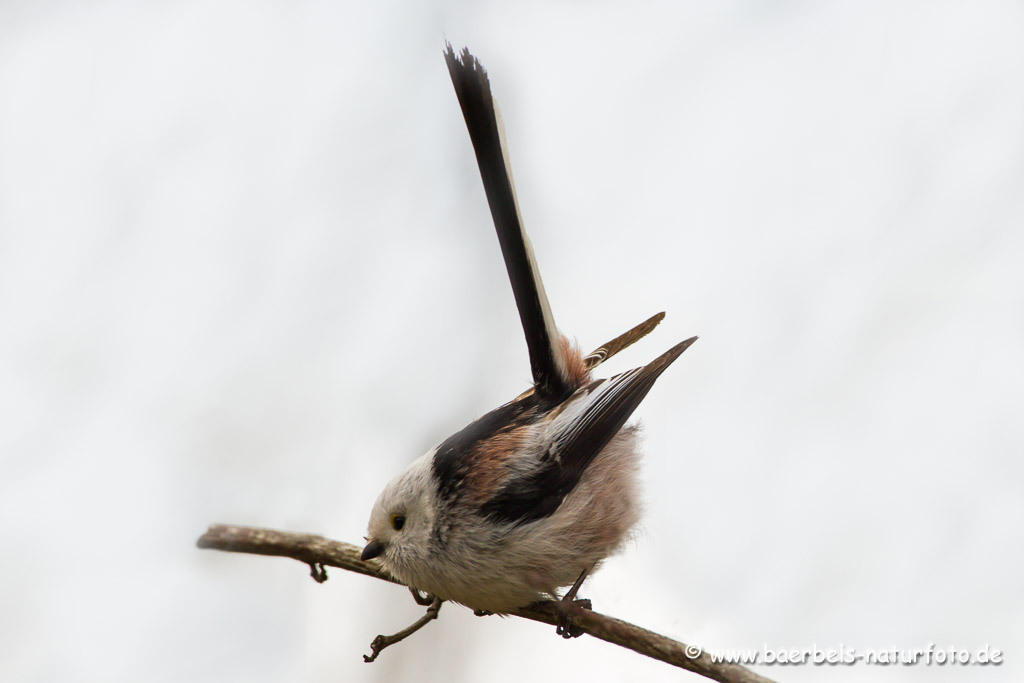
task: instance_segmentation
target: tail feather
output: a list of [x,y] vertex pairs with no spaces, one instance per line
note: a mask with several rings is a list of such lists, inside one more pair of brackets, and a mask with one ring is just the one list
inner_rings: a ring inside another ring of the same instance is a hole
[[569,370],[560,334],[558,333],[528,237],[523,229],[507,155],[499,110],[492,96],[486,71],[475,57],[465,48],[459,57],[448,43],[445,55],[451,78],[467,125],[526,338],[535,388],[538,393],[553,398],[563,398],[579,386]]
[[665,318],[665,312],[660,312],[621,335],[599,347],[584,358],[584,363],[588,369],[592,369],[641,339],[652,331]]

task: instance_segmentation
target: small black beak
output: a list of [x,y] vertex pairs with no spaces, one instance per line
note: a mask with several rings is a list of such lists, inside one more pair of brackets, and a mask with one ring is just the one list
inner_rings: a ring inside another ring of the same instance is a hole
[[384,545],[378,541],[372,539],[364,548],[361,554],[361,560],[366,561],[380,556],[384,551]]

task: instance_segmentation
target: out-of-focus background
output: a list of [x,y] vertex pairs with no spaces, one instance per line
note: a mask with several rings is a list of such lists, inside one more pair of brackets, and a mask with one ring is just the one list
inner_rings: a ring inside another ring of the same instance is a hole
[[472,48],[488,69],[503,110],[521,205],[559,325],[588,350],[661,309],[669,316],[653,335],[600,369],[606,375],[641,364],[692,333],[702,337],[660,381],[637,413],[646,429],[646,518],[636,540],[585,585],[598,609],[707,649],[1002,649],[1003,666],[765,667],[760,672],[783,681],[1016,681],[1024,674],[1024,266],[1024,7],[1018,2],[692,2],[636,3],[17,2],[0,3],[0,679],[7,681],[345,681],[698,680],[693,676],[587,637],[564,643],[550,628],[514,619],[476,618],[459,606],[370,666],[360,660],[373,636],[401,629],[421,613],[402,589],[338,570],[319,586],[296,561],[198,551],[193,542],[211,521],[263,525],[360,542],[371,505],[388,478],[439,440],[528,386],[527,354],[464,124],[441,56],[444,38]]

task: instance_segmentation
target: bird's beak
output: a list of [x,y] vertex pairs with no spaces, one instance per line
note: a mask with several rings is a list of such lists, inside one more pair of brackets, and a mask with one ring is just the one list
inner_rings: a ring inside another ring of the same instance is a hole
[[384,552],[385,546],[377,540],[370,540],[364,548],[361,554],[361,560],[366,561],[378,557]]

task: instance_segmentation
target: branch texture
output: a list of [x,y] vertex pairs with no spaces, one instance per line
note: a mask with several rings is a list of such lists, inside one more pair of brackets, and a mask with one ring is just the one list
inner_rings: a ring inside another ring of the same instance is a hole
[[[360,560],[361,548],[351,544],[330,540],[318,535],[230,525],[212,525],[197,541],[198,548],[293,558],[310,566],[312,577],[320,583],[327,579],[325,567],[329,566],[363,574],[402,585],[375,563]],[[699,648],[690,646],[621,620],[589,610],[583,609],[573,615],[573,626],[594,637],[723,683],[773,683],[769,680],[737,664],[716,662]],[[515,616],[551,625],[557,625],[558,615],[555,601],[541,601],[517,610]],[[436,607],[432,616],[420,621],[436,618]]]

